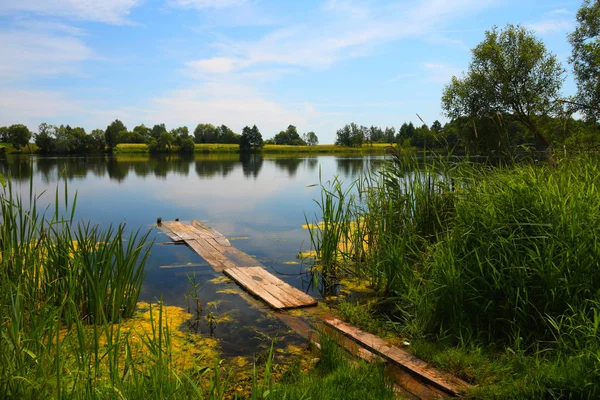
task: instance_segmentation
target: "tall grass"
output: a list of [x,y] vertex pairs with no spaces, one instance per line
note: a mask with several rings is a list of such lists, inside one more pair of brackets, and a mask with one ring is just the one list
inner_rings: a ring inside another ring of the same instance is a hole
[[103,231],[96,227],[73,223],[76,200],[69,204],[68,192],[65,187],[65,210],[59,210],[59,198],[57,190],[55,211],[48,219],[38,209],[31,185],[29,198],[25,200],[15,194],[10,182],[0,198],[2,221],[0,228],[0,334],[0,398],[140,398],[152,388],[160,394],[167,391],[179,392],[180,387],[192,388],[171,373],[168,365],[169,333],[159,308],[157,321],[152,321],[152,336],[143,338],[141,351],[139,340],[132,340],[131,334],[114,323],[133,314],[144,276],[144,263],[149,251],[146,234],[134,233],[124,238],[124,225]]
[[[564,159],[555,167],[526,163],[492,167],[465,161],[454,163],[443,160],[430,160],[424,163],[394,155],[384,168],[363,180],[366,205],[362,215],[354,214],[352,218],[365,220],[366,232],[362,233],[370,238],[364,262],[347,264],[356,254],[344,255],[345,268],[357,276],[365,276],[378,289],[383,310],[410,335],[442,339],[465,346],[475,344],[507,348],[552,359],[554,364],[567,360],[585,374],[582,381],[600,379],[600,213],[600,161],[586,157]],[[557,367],[552,376],[571,393],[576,383]],[[322,205],[337,199],[330,192],[324,191]],[[587,397],[596,392],[594,386],[586,385],[584,391]],[[358,209],[351,204],[337,216]],[[354,246],[349,252],[365,250]]]

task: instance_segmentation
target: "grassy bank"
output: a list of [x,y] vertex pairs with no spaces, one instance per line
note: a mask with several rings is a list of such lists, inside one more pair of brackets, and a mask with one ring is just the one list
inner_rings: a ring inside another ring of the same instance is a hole
[[525,164],[494,167],[463,162],[456,164],[440,161],[423,165],[397,156],[380,173],[362,178],[351,189],[343,189],[339,182],[324,186],[321,200],[323,223],[313,225],[312,234],[319,270],[332,282],[348,275],[357,276],[372,287],[371,309],[394,329],[397,334],[411,339],[415,353],[479,386],[471,395],[483,398],[596,398],[600,393],[595,383],[600,380],[600,230],[600,192],[596,189],[600,178],[600,161],[590,158],[561,159],[557,166]]
[[[299,146],[277,145],[265,145],[262,149],[262,153],[267,154],[277,153],[324,154],[361,154],[384,153],[390,145],[388,144],[376,143],[372,145],[364,145],[361,147],[348,147],[331,145]],[[236,144],[195,144],[195,153],[235,153],[239,152],[239,146]],[[115,153],[135,153],[148,154],[148,148],[146,144],[119,144],[115,149]]]

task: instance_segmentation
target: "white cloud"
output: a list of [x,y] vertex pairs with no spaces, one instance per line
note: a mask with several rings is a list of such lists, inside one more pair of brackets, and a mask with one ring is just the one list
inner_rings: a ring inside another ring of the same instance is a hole
[[226,57],[214,57],[214,58],[191,61],[185,64],[193,76],[202,77],[206,74],[218,74],[231,72],[241,67],[242,61]]
[[401,73],[386,81],[388,83],[394,82],[399,80],[409,78],[414,77],[417,75],[413,73]]
[[42,122],[58,123],[57,118],[69,117],[84,110],[81,103],[67,98],[61,93],[52,91],[32,90],[24,90],[9,88],[0,88],[0,126],[10,125],[18,123],[26,124],[32,130],[37,131],[37,126]]
[[427,79],[431,82],[436,83],[447,83],[451,80],[452,76],[459,76],[461,72],[459,68],[439,63],[424,63],[423,68],[427,71],[429,75]]
[[573,13],[572,13],[565,9],[558,9],[547,13],[538,21],[526,24],[526,27],[533,30],[538,34],[547,34],[557,32],[566,32],[572,30],[574,27],[575,22]]
[[167,3],[173,7],[186,8],[191,8],[199,10],[209,8],[214,8],[219,9],[231,7],[238,6],[246,2],[246,0],[171,0]]
[[197,123],[202,122],[217,124],[225,124],[239,133],[245,125],[257,124],[265,137],[270,137],[273,132],[277,132],[287,125],[306,126],[309,120],[315,118],[318,113],[313,109],[304,105],[298,107],[292,106],[285,106],[275,101],[268,99],[265,95],[258,92],[251,86],[239,84],[213,82],[189,89],[175,91],[153,98],[147,108],[145,114],[134,116],[151,123],[164,122],[168,125],[186,125],[193,128]]
[[57,22],[46,21],[27,19],[20,19],[15,22],[16,26],[24,28],[29,31],[43,32],[56,33],[64,34],[74,36],[85,36],[86,34],[85,30],[74,26],[63,23]]
[[3,60],[0,66],[0,80],[5,82],[26,79],[37,76],[52,76],[67,73],[78,73],[79,62],[94,58],[93,52],[77,37],[63,35],[40,31],[41,32],[16,30],[14,31],[0,32],[0,46],[3,52]]
[[113,24],[122,24],[127,22],[127,18],[133,8],[139,4],[142,0],[7,0],[0,3],[0,13],[20,11],[31,12],[38,14],[63,17],[101,22]]
[[563,32],[568,31],[573,29],[574,25],[573,20],[567,20],[549,19],[526,25],[528,28],[533,30],[539,34],[544,34],[556,32]]
[[[433,0],[421,1],[415,6],[405,2],[380,5],[369,3],[369,7],[357,3],[339,0],[326,2],[322,9],[323,15],[302,25],[292,25],[275,31],[255,41],[239,40],[222,40],[214,44],[220,54],[216,57],[190,61],[188,65],[211,71],[218,69],[231,73],[254,65],[275,64],[306,68],[326,68],[340,60],[368,55],[378,45],[407,38],[420,37],[438,32],[456,17],[463,18],[490,4],[491,0],[458,0],[451,2],[444,0]],[[451,40],[445,40],[455,46],[458,42]]]

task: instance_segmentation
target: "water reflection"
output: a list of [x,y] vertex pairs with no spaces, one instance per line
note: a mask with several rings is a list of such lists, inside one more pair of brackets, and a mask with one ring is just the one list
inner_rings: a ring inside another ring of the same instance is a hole
[[381,157],[338,157],[336,161],[339,173],[345,176],[349,177],[356,178],[362,173],[366,171],[375,169],[383,160]]
[[[192,320],[193,328],[204,334],[212,334],[219,340],[221,351],[231,355],[246,354],[261,346],[269,347],[271,341],[258,338],[257,331],[269,338],[289,335],[289,330],[256,300],[223,290],[223,284],[211,284],[211,280],[218,276],[198,255],[185,246],[159,245],[169,239],[152,226],[159,215],[165,220],[179,218],[183,221],[202,220],[229,238],[246,238],[235,242],[235,247],[257,258],[274,274],[291,285],[318,295],[314,288],[307,288],[305,266],[295,264],[297,252],[309,250],[310,240],[308,232],[301,228],[308,218],[320,218],[320,211],[313,200],[319,196],[319,188],[314,186],[321,175],[324,182],[338,175],[344,182],[356,178],[359,172],[377,164],[377,158],[318,156],[213,154],[188,157],[166,156],[151,157],[130,155],[71,157],[10,156],[0,159],[0,173],[11,177],[23,198],[28,198],[30,181],[35,193],[48,192],[40,197],[40,209],[47,205],[53,210],[54,189],[63,187],[61,180],[67,179],[69,194],[78,193],[75,219],[105,226],[125,222],[132,229],[153,229],[150,239],[155,241],[147,265],[147,275],[143,285],[140,300],[155,302],[161,299],[167,304],[188,307],[185,295],[191,288],[187,276],[196,273],[200,287],[199,300],[206,311],[201,320]],[[206,319],[208,312],[212,312],[219,323],[212,327]],[[186,266],[182,268],[168,268],[173,265]],[[230,283],[229,288],[237,288],[236,284]],[[296,340],[291,336],[285,340]]]
[[241,153],[239,156],[239,160],[242,166],[242,169],[245,177],[250,177],[257,178],[263,164],[263,156],[260,154],[255,154]]
[[[0,172],[16,181],[28,181],[34,173],[39,175],[44,183],[49,183],[55,181],[60,177],[69,180],[84,178],[90,173],[97,177],[107,176],[111,181],[124,182],[131,175],[137,177],[144,177],[151,176],[165,180],[170,173],[189,177],[192,167],[199,178],[226,177],[239,167],[245,177],[258,178],[265,163],[273,164],[278,171],[284,172],[290,177],[294,177],[301,166],[305,166],[307,171],[314,171],[318,165],[318,157],[265,157],[259,154],[227,154],[222,155],[172,156],[167,155],[145,156],[119,156],[50,157],[17,155],[0,159]],[[355,176],[364,165],[360,159],[339,159],[338,164],[346,175],[349,171]]]

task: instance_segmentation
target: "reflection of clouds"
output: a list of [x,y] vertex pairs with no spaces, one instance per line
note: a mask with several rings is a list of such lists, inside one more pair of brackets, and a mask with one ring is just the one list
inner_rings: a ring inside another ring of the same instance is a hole
[[201,180],[192,182],[188,179],[169,178],[161,185],[161,189],[152,193],[153,196],[164,201],[168,201],[179,206],[194,210],[201,210],[205,216],[214,213],[222,214],[230,212],[237,213],[243,210],[249,210],[253,208],[261,201],[294,186],[293,181],[284,181],[275,179],[271,171],[266,171],[255,179],[248,179],[241,176],[241,171],[237,170],[227,177],[210,180]]

